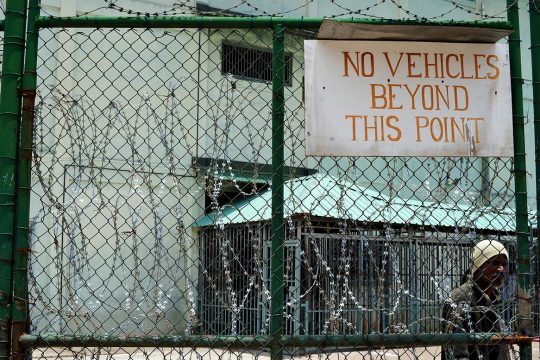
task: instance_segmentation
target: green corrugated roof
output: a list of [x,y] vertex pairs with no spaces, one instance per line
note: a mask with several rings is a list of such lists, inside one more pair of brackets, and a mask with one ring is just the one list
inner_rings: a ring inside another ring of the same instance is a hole
[[[285,201],[284,206],[285,216],[308,213],[318,217],[341,218],[365,222],[419,225],[438,227],[459,227],[511,232],[515,231],[515,211],[510,208],[481,207],[468,205],[452,204],[404,199],[397,196],[389,197],[377,191],[360,186],[352,182],[342,180],[330,175],[317,174],[285,181],[284,194]],[[217,223],[230,224],[271,220],[271,201],[272,191],[269,189],[261,193],[226,206],[220,214],[215,212],[202,217],[196,222],[194,226],[209,226]],[[535,215],[531,214],[530,223],[536,227]]]
[[223,180],[233,181],[240,182],[249,183],[266,184],[270,184],[271,182],[271,176],[265,175],[260,175],[256,177],[250,175],[240,174],[238,175],[235,173],[231,174],[226,174],[221,176]]

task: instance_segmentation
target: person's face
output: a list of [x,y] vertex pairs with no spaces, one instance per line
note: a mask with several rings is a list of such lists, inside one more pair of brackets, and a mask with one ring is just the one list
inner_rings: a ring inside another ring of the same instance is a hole
[[497,288],[501,286],[504,282],[508,267],[508,261],[505,255],[500,254],[491,258],[487,261],[479,268],[475,274],[475,278],[480,280],[487,285]]

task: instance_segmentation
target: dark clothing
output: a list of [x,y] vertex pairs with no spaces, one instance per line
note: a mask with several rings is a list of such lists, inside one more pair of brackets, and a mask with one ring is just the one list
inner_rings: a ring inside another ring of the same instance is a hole
[[[501,303],[500,298],[497,293],[492,300],[470,279],[462,285],[451,292],[449,298],[445,303],[443,310],[443,318],[445,319],[444,328],[447,332],[465,332],[469,333],[494,332],[502,332],[502,323],[500,319],[501,309]],[[443,346],[442,360],[461,359],[480,359],[480,354],[484,360],[510,360],[509,348],[507,344],[488,345],[477,345],[472,344],[468,345]]]

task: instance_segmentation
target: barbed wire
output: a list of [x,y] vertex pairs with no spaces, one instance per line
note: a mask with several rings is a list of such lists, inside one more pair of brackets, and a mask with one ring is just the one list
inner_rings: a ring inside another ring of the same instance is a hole
[[[105,10],[109,8],[108,6],[101,6],[94,9],[77,14],[75,17],[81,17],[98,13],[102,10]],[[52,14],[52,13],[46,10],[46,8],[42,7],[39,9],[43,16],[44,15],[48,16],[52,18],[59,17]]]
[[334,0],[330,0],[332,4],[337,6],[341,9],[347,11],[346,13],[337,14],[330,16],[331,18],[336,17],[340,17],[350,15],[360,15],[377,18],[381,18],[382,19],[383,17],[376,16],[369,14],[368,14],[364,12],[369,11],[377,7],[386,1],[387,0],[381,0],[378,2],[372,5],[367,6],[363,9],[358,9],[354,10],[343,6],[339,4]]
[[[117,5],[115,0],[103,0],[108,4],[108,8],[113,9],[119,12],[131,15],[164,16],[194,14],[217,16],[253,17],[262,16],[283,17],[308,6],[315,0],[306,0],[304,4],[281,12],[269,12],[261,8],[254,5],[249,0],[242,0],[237,4],[227,8],[207,10],[203,10],[195,6],[190,5],[186,2],[174,3],[170,9],[159,12],[147,12],[130,9]],[[332,4],[337,6],[346,12],[331,15],[330,18],[339,17],[350,15],[362,15],[370,17],[385,18],[372,15],[364,12],[371,10],[387,0],[381,0],[375,4],[369,5],[363,8],[353,9],[337,4],[335,0],[329,0]],[[237,11],[241,6],[245,6],[253,10],[256,14],[248,14]],[[182,8],[185,10],[180,11]]]
[[[104,5],[77,15],[77,17],[98,13],[103,10],[111,10],[122,14],[151,17],[164,16],[187,15],[223,16],[242,17],[257,17],[261,16],[282,17],[293,16],[297,12],[303,9],[307,9],[316,0],[305,0],[301,5],[294,5],[290,8],[279,11],[271,11],[267,8],[256,5],[254,0],[239,0],[225,8],[215,8],[206,3],[201,6],[195,5],[189,0],[174,1],[168,8],[160,11],[150,11],[141,7],[137,8],[120,5],[118,0],[104,0]],[[439,19],[448,19],[450,14],[458,13],[484,20],[502,20],[506,18],[506,11],[520,2],[520,0],[515,0],[496,13],[486,14],[483,8],[477,6],[475,1],[471,6],[465,5],[456,0],[446,0],[450,7],[435,15],[427,16],[414,11],[407,7],[402,5],[396,0],[382,0],[356,8],[350,7],[338,0],[327,0],[325,4],[340,10],[334,13],[317,14],[326,18],[333,18],[362,16],[371,18],[386,19],[395,19],[391,17],[377,15],[372,12],[383,4],[389,4],[403,14],[402,18],[414,19],[420,21],[431,21]],[[535,11],[539,11],[534,0],[521,0],[527,3],[533,1]],[[0,9],[4,11],[3,5],[0,1]],[[455,19],[462,18],[456,14]],[[48,13],[49,16],[54,16]]]

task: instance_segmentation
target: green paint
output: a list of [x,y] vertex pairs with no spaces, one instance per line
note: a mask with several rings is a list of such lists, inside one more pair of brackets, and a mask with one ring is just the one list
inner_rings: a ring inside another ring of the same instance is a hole
[[[334,347],[339,346],[356,347],[379,346],[391,347],[430,346],[449,345],[469,343],[482,344],[493,344],[500,343],[500,334],[490,333],[466,333],[440,334],[383,334],[328,336],[321,335],[317,336],[283,336],[277,339],[271,336],[168,336],[124,337],[102,336],[68,335],[61,335],[57,334],[40,336],[34,335],[23,335],[20,340],[22,345],[26,347],[67,347],[74,346],[97,347],[209,347],[262,349],[267,348],[274,344],[281,347]],[[509,339],[514,343],[524,339]]]
[[19,122],[21,104],[19,94],[21,77],[23,70],[23,62],[25,43],[26,11],[26,1],[18,0],[7,0],[5,6],[4,39],[2,65],[2,78],[0,94],[0,122],[2,130],[0,136],[0,236],[0,360],[11,358],[11,320],[13,260],[13,244],[15,239],[16,197],[16,189]]
[[[540,144],[537,142],[540,137],[540,66],[534,65],[532,68],[533,104],[534,118],[535,152],[536,186],[537,224],[540,217],[540,211],[538,211],[538,206],[540,203]],[[540,0],[531,0],[529,4],[530,29],[531,45],[531,54],[532,64],[540,64],[540,15],[537,10],[540,6]],[[540,274],[540,261],[537,261],[537,274]],[[537,246],[537,259],[540,259],[540,247]],[[534,284],[539,288],[540,288],[540,284]]]
[[[284,221],[284,113],[285,56],[284,29],[281,25],[275,25],[273,34],[272,81],[272,206],[271,262],[270,285],[271,300],[270,334],[274,339],[278,339],[283,335],[284,311],[284,272],[283,265],[285,232]],[[271,360],[279,360],[283,359],[283,347],[274,342],[271,347]]]
[[[92,16],[80,16],[63,18],[53,17],[40,17],[37,21],[38,26],[42,28],[49,27],[96,28],[144,28],[148,27],[169,28],[271,28],[277,25],[285,26],[291,29],[305,29],[318,30],[324,18],[285,18],[264,16],[260,17],[227,17],[179,16],[144,16],[122,17]],[[405,25],[428,26],[445,26],[468,27],[503,29],[512,29],[511,25],[507,22],[501,21],[449,21],[433,22],[408,20],[349,18],[331,19],[340,22],[379,25]]]
[[17,209],[15,240],[13,255],[13,304],[11,308],[12,326],[12,347],[13,359],[25,359],[25,351],[19,347],[18,338],[22,333],[29,332],[28,281],[27,270],[29,250],[29,230],[31,183],[32,133],[34,113],[34,105],[36,85],[37,52],[38,34],[35,20],[39,15],[40,7],[39,0],[30,0],[28,11],[27,37],[24,70],[22,86],[22,119],[20,129],[20,140],[18,152],[18,168],[16,201]]
[[[527,174],[526,167],[523,99],[520,40],[519,19],[519,10],[517,2],[513,0],[507,0],[507,18],[514,28],[509,37],[510,69],[512,93],[513,129],[514,145],[514,157],[516,220],[517,256],[518,285],[526,294],[530,293],[530,274],[529,233],[527,215],[527,189],[526,178]],[[527,333],[529,325],[530,302],[527,306],[518,306],[517,325],[520,332]],[[532,349],[531,342],[520,344],[520,359],[529,360],[532,356]]]

